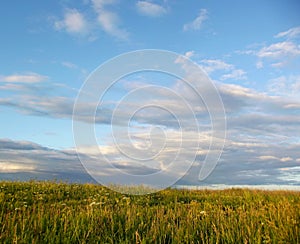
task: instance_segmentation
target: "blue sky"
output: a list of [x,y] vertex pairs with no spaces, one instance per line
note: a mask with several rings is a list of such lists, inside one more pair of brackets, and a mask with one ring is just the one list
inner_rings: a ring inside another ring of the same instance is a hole
[[[230,0],[223,3],[215,0],[191,1],[164,0],[160,1],[85,0],[73,1],[27,1],[23,5],[18,1],[3,1],[0,11],[1,16],[0,63],[0,108],[1,114],[0,149],[0,175],[3,179],[52,178],[91,180],[84,172],[76,155],[72,129],[72,115],[75,98],[88,75],[102,63],[122,53],[142,49],[161,49],[176,52],[189,58],[200,66],[215,83],[223,100],[227,119],[227,136],[222,157],[213,173],[206,179],[205,184],[243,185],[247,184],[270,185],[300,185],[300,3],[296,0],[282,0],[244,1]],[[176,81],[165,75],[143,73],[126,77],[112,88],[107,95],[106,113],[99,112],[99,121],[96,128],[98,142],[109,159],[129,172],[151,172],[159,169],[159,165],[140,167],[122,158],[111,142],[109,117],[117,102],[123,95],[142,84],[148,83],[173,88]],[[141,126],[158,125],[167,130],[175,130],[173,121],[157,111],[141,114],[135,123]],[[196,162],[179,184],[204,184],[197,181],[197,173],[205,151],[198,153]],[[151,96],[161,102],[162,106],[173,99],[159,96],[155,91]],[[86,149],[81,153],[92,159],[93,149]],[[130,104],[123,111],[130,113]],[[201,145],[206,148],[205,139]],[[183,114],[179,107],[177,113]],[[168,161],[168,155],[162,159]]]

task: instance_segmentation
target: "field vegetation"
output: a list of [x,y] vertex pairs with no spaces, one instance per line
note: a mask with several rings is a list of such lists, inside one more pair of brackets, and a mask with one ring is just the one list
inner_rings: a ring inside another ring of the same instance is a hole
[[32,182],[0,182],[0,243],[300,243],[300,192],[284,191],[265,191],[241,189],[219,190],[186,190],[168,189],[154,194],[139,196],[120,194],[98,185],[88,184],[72,184],[52,182]]

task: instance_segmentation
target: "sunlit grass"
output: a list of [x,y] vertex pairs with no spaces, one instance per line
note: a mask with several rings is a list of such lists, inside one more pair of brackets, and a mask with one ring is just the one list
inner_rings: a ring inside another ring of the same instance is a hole
[[240,189],[224,190],[203,190],[195,191],[168,189],[157,193],[141,196],[123,195],[112,191],[104,187],[91,184],[71,184],[48,182],[0,182],[0,243],[300,243],[300,192],[280,191],[264,191]]

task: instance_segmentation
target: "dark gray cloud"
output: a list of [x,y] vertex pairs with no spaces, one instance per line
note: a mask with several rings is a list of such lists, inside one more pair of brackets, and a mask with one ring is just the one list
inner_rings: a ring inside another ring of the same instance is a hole
[[15,141],[7,139],[0,139],[0,179],[5,180],[28,180],[32,179],[43,180],[61,180],[71,182],[93,182],[93,179],[88,175],[78,159],[76,152],[72,152],[68,151],[51,149],[28,141]]
[[[217,84],[226,112],[229,130],[231,128],[242,128],[253,129],[262,131],[269,130],[277,130],[279,135],[281,130],[290,131],[299,131],[300,117],[300,99],[276,96],[270,96],[264,93],[255,92],[255,90],[236,85],[224,84]],[[209,115],[206,107],[202,100],[196,95],[194,91],[187,86],[175,84],[174,90],[185,99],[192,109],[193,113],[187,110],[185,106],[173,96],[165,92],[158,89],[150,89],[147,95],[141,94],[133,100],[125,101],[118,113],[119,123],[122,125],[122,118],[127,118],[129,114],[138,109],[140,105],[138,101],[143,101],[144,104],[154,104],[170,110],[178,117],[186,119],[187,123],[195,116],[201,124],[206,124],[209,120]],[[23,88],[13,88],[22,90],[23,94],[0,98],[0,106],[12,107],[25,114],[39,116],[45,116],[55,118],[72,119],[74,99],[73,97],[60,96],[52,94],[51,89],[27,87],[32,85],[22,84]],[[110,124],[113,113],[118,101],[104,102],[97,110],[95,118],[89,114],[87,108],[96,107],[96,104],[87,102],[78,105],[79,114],[76,118],[86,122],[95,122],[99,124]],[[154,124],[169,127],[178,127],[177,118],[168,112],[157,109],[149,108],[135,114],[132,118],[133,121],[144,124]],[[40,92],[47,90],[48,95],[43,96]],[[32,92],[25,92],[28,88]],[[123,124],[127,126],[127,121]]]
[[30,142],[26,141],[18,141],[18,142],[8,139],[0,139],[0,149],[1,151],[8,150],[22,150],[26,151],[27,150],[49,150],[48,148],[40,146],[40,145]]
[[[180,128],[176,117],[166,111],[153,108],[141,111],[132,117],[133,128],[136,132],[132,138],[136,145],[141,146],[152,143],[152,151],[161,139],[154,137],[149,139],[148,125],[158,125],[167,132],[170,137],[165,155],[161,155],[156,162],[148,165],[137,165],[130,159],[122,158],[111,138],[106,138],[107,147],[106,154],[107,158],[118,168],[129,174],[151,174],[171,163],[174,152],[180,147],[185,158],[192,158],[193,148],[198,143],[200,144],[199,151],[195,163],[186,176],[179,181],[188,184],[228,184],[232,185],[241,184],[289,184],[300,185],[299,169],[300,163],[299,141],[300,135],[300,102],[298,97],[273,96],[237,85],[217,84],[221,96],[223,100],[227,118],[227,139],[221,160],[211,175],[202,183],[197,180],[200,167],[209,147],[210,126],[209,115],[204,103],[192,90],[176,83],[173,90],[180,93],[193,109],[194,114],[190,114],[182,104],[178,103],[175,96],[170,96],[164,91],[153,89],[146,95],[140,94],[137,100],[129,100],[124,103],[119,111],[117,125],[120,130],[124,129],[124,133],[119,134],[120,140],[127,152],[138,151],[130,144],[123,140],[127,131],[128,121],[122,121],[139,108],[139,100],[146,104],[150,103],[169,109],[182,119],[182,128]],[[31,142],[0,139],[0,148],[1,178],[7,178],[22,177],[26,179],[31,177],[68,179],[84,181],[91,180],[78,159],[75,150],[54,150]],[[12,107],[25,114],[67,119],[72,119],[74,98],[56,95],[46,96],[38,95],[38,90],[26,95],[17,95],[0,98],[0,105]],[[107,101],[97,110],[95,120],[97,124],[110,124],[113,112],[117,105],[117,101]],[[87,112],[87,108],[95,107],[95,103],[86,103],[78,104],[80,113],[77,118],[82,121],[90,123],[95,121]],[[86,157],[89,162],[96,162],[92,154],[87,150],[81,152],[83,157]],[[201,131],[197,131],[194,126],[189,126],[194,115],[201,126]],[[103,174],[109,174],[101,164],[96,167],[101,168]],[[180,139],[179,135],[182,131],[185,135],[184,139]],[[137,155],[142,157],[145,151],[141,150]],[[171,175],[180,172],[180,166],[177,172],[170,172]],[[24,89],[19,87],[15,88],[10,89]]]
[[[198,176],[202,163],[205,158],[205,153],[199,154],[191,168],[184,177],[177,182],[177,184],[198,185],[204,186],[217,184],[234,185],[291,185],[300,186],[300,155],[299,150],[300,144],[278,146],[274,145],[252,144],[248,142],[248,145],[237,144],[233,142],[227,142],[221,159],[217,166],[209,177],[203,181],[198,181]],[[44,180],[62,180],[72,182],[95,182],[92,178],[85,170],[78,159],[76,152],[73,149],[69,150],[56,150],[41,146],[32,142],[20,141],[14,141],[6,139],[0,139],[0,178],[3,180],[27,180],[31,179]],[[127,161],[123,164],[118,160],[114,159],[116,152],[106,153],[106,155],[112,162],[116,168],[128,174],[139,175],[155,174],[160,169],[154,167],[143,165],[137,165],[133,162]],[[109,174],[105,167],[97,162],[97,157],[90,152],[81,152],[81,157],[85,157],[88,161],[95,164],[99,174]],[[112,182],[120,180],[111,178]],[[123,179],[122,183],[126,183],[126,179]],[[171,175],[179,172],[170,172]]]
[[199,168],[201,167],[202,162],[195,163],[186,175],[177,184],[202,185],[212,185],[216,184],[233,185],[293,185],[300,186],[300,176],[299,172],[300,162],[299,160],[300,154],[297,149],[300,144],[292,146],[284,146],[268,145],[268,147],[260,147],[260,145],[247,146],[248,149],[230,145],[226,145],[220,161],[212,173],[208,178],[201,182],[198,181]]

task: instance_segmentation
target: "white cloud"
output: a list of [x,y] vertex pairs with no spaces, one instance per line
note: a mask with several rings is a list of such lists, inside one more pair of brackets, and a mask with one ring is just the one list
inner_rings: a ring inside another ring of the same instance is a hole
[[201,66],[208,74],[218,70],[231,70],[235,67],[231,64],[229,64],[221,60],[217,59],[203,59],[205,60],[201,60]]
[[86,20],[82,13],[75,9],[68,9],[65,11],[64,18],[61,20],[55,21],[54,26],[56,30],[65,30],[69,33],[76,34],[81,34],[86,33],[88,28],[88,24]]
[[28,72],[30,73],[20,74],[15,74],[7,76],[0,76],[0,81],[4,82],[13,83],[37,83],[45,80],[49,78],[46,76],[41,75],[36,73]]
[[282,42],[274,43],[268,46],[263,46],[260,50],[253,52],[260,60],[257,63],[256,67],[259,69],[263,67],[264,66],[263,61],[266,61],[273,62],[269,65],[275,68],[281,68],[289,64],[294,61],[295,63],[298,57],[300,57],[300,46],[295,43],[291,41],[284,41]]
[[231,73],[222,75],[221,78],[221,80],[233,79],[236,80],[245,80],[247,78],[246,73],[244,70],[240,69],[234,69]]
[[230,71],[230,73],[223,74],[220,78],[220,80],[234,79],[235,80],[243,80],[247,78],[246,76],[246,72],[244,70],[240,69],[236,69],[234,65],[230,64],[227,63],[222,60],[216,59],[205,59],[200,61],[201,65],[200,65],[203,69],[203,70],[209,74],[210,74],[216,71],[226,71],[226,72]]
[[88,21],[82,13],[75,9],[69,9],[65,10],[63,19],[54,22],[54,28],[57,30],[64,30],[71,34],[76,34],[87,35],[89,41],[93,41],[97,39],[97,37],[94,32],[100,24],[102,30],[111,35],[120,39],[128,39],[128,32],[120,27],[121,23],[120,19],[117,13],[114,12],[107,9],[107,6],[112,5],[118,2],[111,0],[91,0],[92,6],[97,15],[95,21]]
[[294,97],[299,99],[300,89],[300,75],[291,75],[287,76],[282,76],[269,80],[268,84],[268,88],[269,92],[274,93],[272,94],[279,95],[289,97]]
[[193,56],[194,56],[195,52],[194,54],[194,51],[187,51],[184,55],[185,57],[190,58]]
[[92,0],[93,5],[96,10],[96,11],[100,11],[103,10],[104,7],[108,5],[111,5],[116,4],[116,0]]
[[257,60],[256,67],[258,69],[262,69],[264,66],[262,61],[260,59],[258,62]]
[[279,157],[268,155],[265,155],[257,157],[261,160],[268,160],[266,161],[271,160],[271,161],[274,160],[272,161],[276,160],[274,161],[286,162],[293,161],[293,158],[289,157]]
[[287,57],[299,56],[300,54],[300,47],[298,46],[294,43],[289,41],[286,41],[282,42],[276,43],[269,45],[271,46],[264,47],[260,50],[258,51],[257,56],[260,58],[266,58],[279,59]]
[[243,97],[243,99],[250,98],[256,99],[259,98],[264,98],[263,94],[258,93],[254,90],[249,88],[244,87],[240,85],[230,84],[220,84],[219,87],[221,93],[225,94],[229,94],[233,97]]
[[202,26],[203,22],[208,18],[208,11],[205,9],[201,9],[198,16],[191,22],[184,25],[183,28],[184,31],[193,30],[199,30]]
[[124,40],[128,39],[128,32],[124,29],[119,26],[121,26],[121,22],[119,17],[116,13],[109,10],[107,10],[106,6],[108,5],[112,5],[116,3],[116,1],[110,0],[92,0],[93,6],[94,9],[98,16],[97,18],[98,22],[104,31],[109,34],[119,39],[123,39]]
[[274,156],[268,155],[265,155],[257,157],[262,160],[279,160],[279,158]]
[[119,19],[118,15],[112,12],[108,11],[101,11],[98,16],[98,20],[100,24],[104,31],[112,35],[121,39],[127,39],[128,37],[128,32],[123,29],[120,28],[119,25],[120,20]]
[[287,60],[285,60],[281,62],[272,63],[271,66],[275,68],[281,68],[287,65],[288,64]]
[[283,38],[283,37],[291,39],[292,38],[294,38],[300,36],[300,26],[296,27],[295,27],[283,32],[281,32],[276,35],[275,34],[275,38]]
[[35,170],[35,169],[34,165],[28,165],[20,163],[5,162],[1,162],[0,160],[0,173],[10,173],[23,171],[31,171]]
[[285,40],[281,42],[277,42],[267,45],[262,46],[257,44],[252,45],[253,49],[242,51],[235,51],[239,54],[252,55],[256,56],[259,58],[256,64],[256,69],[261,69],[265,66],[264,63],[267,62],[272,67],[277,68],[281,68],[288,65],[294,64],[298,65],[300,54],[300,47],[299,43],[294,39],[300,36],[300,25],[299,27],[295,27],[288,30],[284,32],[281,32],[274,36],[276,38],[284,38]]
[[138,1],[136,4],[136,5],[138,12],[144,15],[151,17],[155,17],[160,16],[166,13],[167,12],[166,9],[161,6],[157,4],[152,3],[147,1]]
[[281,163],[282,162],[286,162],[293,161],[293,158],[289,157],[284,157],[280,158]]
[[63,61],[61,64],[65,67],[72,69],[75,69],[79,67],[75,64],[67,61]]

